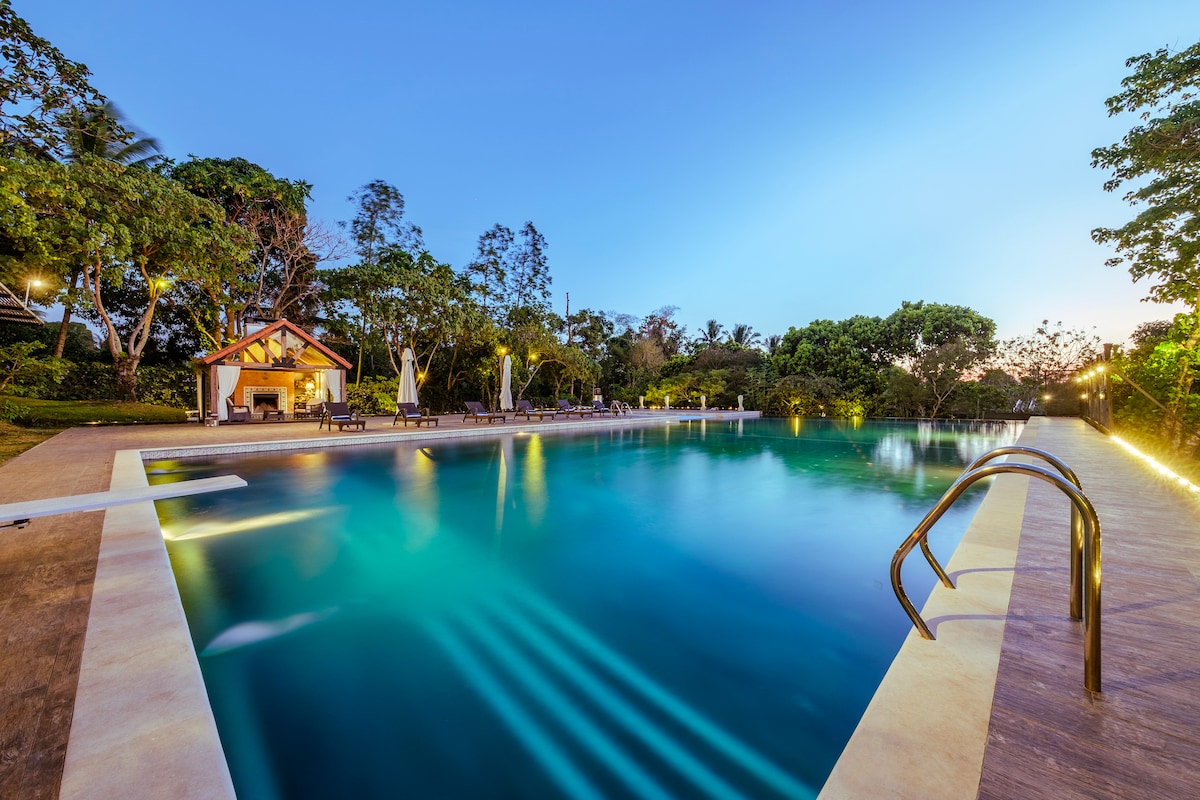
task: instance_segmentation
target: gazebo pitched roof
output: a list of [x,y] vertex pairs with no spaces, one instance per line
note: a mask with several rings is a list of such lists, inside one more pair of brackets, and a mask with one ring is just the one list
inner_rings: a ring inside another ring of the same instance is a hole
[[4,284],[0,282],[0,322],[15,324],[40,325],[44,324],[43,320],[33,312],[29,310],[15,294]]
[[224,362],[237,363],[244,367],[259,366],[263,368],[292,369],[340,367],[347,370],[351,369],[351,364],[315,339],[302,329],[283,318],[201,359],[199,363],[208,366]]

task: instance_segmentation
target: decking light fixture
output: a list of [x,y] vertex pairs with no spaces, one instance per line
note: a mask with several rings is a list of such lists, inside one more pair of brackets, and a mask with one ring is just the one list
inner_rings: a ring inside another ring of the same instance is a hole
[[1200,493],[1200,488],[1185,478],[1176,473],[1150,456],[1143,453],[1129,443],[1117,436],[1111,436],[1112,440],[1133,455],[1141,459],[1155,471],[1164,477],[1170,479],[1182,488],[1194,493]]

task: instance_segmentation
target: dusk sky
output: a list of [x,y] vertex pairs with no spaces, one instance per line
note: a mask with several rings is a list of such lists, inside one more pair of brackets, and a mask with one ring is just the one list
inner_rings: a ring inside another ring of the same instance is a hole
[[1200,40],[1200,1],[971,3],[951,2],[428,2],[249,0],[181,4],[158,1],[13,0],[14,9],[67,56],[90,67],[94,85],[172,157],[244,157],[280,176],[314,184],[310,216],[332,223],[354,215],[346,196],[369,180],[384,179],[404,193],[408,220],[422,227],[430,253],[460,269],[472,258],[479,235],[498,221],[516,231],[528,219],[546,236],[556,310],[587,308],[641,316],[670,304],[693,335],[709,317],[772,335],[817,319],[890,314],[904,299],[967,305],[997,321],[1001,338],[1029,334],[1044,317],[1120,342],[1142,321],[1169,318],[1178,309],[1140,302],[1150,287],[1103,263],[1109,252],[1090,241],[1091,228],[1123,224],[1134,212],[1101,188],[1107,174],[1090,166],[1091,149],[1118,141],[1137,118],[1107,118],[1103,100],[1119,91],[1126,58],[1162,47],[1181,49]]

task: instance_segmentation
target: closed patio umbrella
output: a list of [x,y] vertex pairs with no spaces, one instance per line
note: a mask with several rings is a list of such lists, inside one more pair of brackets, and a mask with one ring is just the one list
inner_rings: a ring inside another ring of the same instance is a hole
[[418,403],[417,387],[415,377],[415,357],[411,349],[406,347],[402,355],[402,366],[397,397],[397,404],[406,402],[416,404]]
[[511,356],[505,355],[503,362],[500,401],[501,410],[507,411],[513,409],[513,402],[511,388]]

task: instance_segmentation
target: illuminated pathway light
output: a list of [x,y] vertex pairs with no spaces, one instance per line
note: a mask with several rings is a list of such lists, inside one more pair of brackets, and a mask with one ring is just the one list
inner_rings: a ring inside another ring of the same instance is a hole
[[1181,487],[1193,493],[1200,493],[1200,488],[1153,458],[1140,451],[1132,445],[1119,437],[1113,435],[1112,440],[1132,454],[1146,462],[1149,466],[1161,475],[1171,480]]

